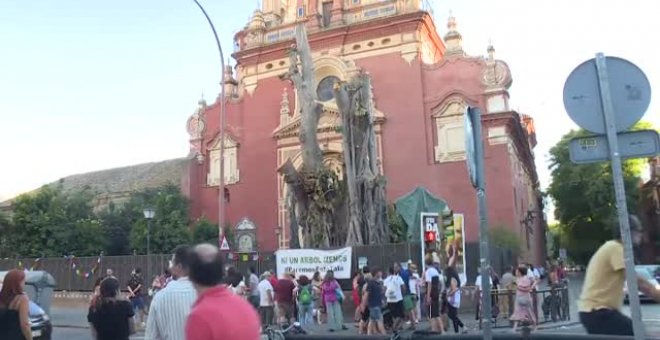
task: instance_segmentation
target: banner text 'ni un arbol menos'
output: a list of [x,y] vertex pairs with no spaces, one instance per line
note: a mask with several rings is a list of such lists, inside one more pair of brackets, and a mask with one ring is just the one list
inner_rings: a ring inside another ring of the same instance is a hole
[[329,250],[301,249],[296,249],[278,250],[276,253],[276,267],[278,278],[288,272],[293,273],[298,277],[304,275],[311,279],[314,273],[318,271],[323,277],[328,270],[332,270],[336,279],[351,279],[352,247],[342,248],[343,249]]

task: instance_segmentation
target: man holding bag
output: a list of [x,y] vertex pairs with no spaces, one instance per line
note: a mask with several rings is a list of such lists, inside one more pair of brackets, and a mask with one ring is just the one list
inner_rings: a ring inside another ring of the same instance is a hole
[[404,316],[403,292],[405,285],[403,279],[398,274],[395,268],[392,266],[389,270],[389,276],[384,281],[384,285],[386,289],[385,295],[387,302],[387,307],[393,320],[392,329],[394,333],[399,332]]

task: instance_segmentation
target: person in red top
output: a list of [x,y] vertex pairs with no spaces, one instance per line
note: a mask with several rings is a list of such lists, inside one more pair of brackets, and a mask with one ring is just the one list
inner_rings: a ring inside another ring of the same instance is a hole
[[218,248],[210,244],[201,244],[194,247],[190,255],[189,276],[198,294],[197,300],[192,307],[186,323],[185,333],[187,340],[260,340],[260,322],[256,312],[250,304],[232,292],[222,284],[224,275],[224,264]]
[[275,295],[275,300],[276,300],[279,312],[278,323],[283,324],[288,322],[291,324],[295,322],[294,303],[294,297],[293,292],[295,288],[295,284],[291,278],[290,274],[285,273],[281,279],[279,279],[274,287]]
[[277,275],[276,271],[269,271],[274,275],[270,276],[269,280],[272,286],[275,287],[276,287],[278,282]]

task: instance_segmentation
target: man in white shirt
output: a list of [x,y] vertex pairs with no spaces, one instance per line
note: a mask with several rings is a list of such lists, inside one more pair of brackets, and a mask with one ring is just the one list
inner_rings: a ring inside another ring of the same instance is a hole
[[259,283],[259,278],[256,273],[257,272],[254,267],[250,267],[249,286],[250,295],[249,296],[249,301],[254,307],[254,308],[258,310],[260,305],[258,285]]
[[[475,282],[475,286],[477,286],[479,292],[483,291],[482,290],[482,278],[481,274],[479,274],[476,279]],[[493,282],[491,277],[489,275],[489,283],[492,290],[493,284]]]
[[153,299],[148,317],[145,338],[147,340],[185,340],[185,324],[192,306],[197,298],[197,294],[192,284],[188,278],[190,247],[183,245],[177,247],[170,262],[170,270],[175,280],[170,282],[167,286],[156,294]]
[[537,285],[540,280],[540,273],[537,268],[536,268],[530,263],[529,263],[525,265],[528,269],[527,273],[527,277],[531,279],[536,283],[537,283]]
[[398,274],[394,267],[390,267],[389,271],[389,275],[384,281],[384,286],[386,290],[385,294],[389,312],[393,319],[393,324],[392,328],[393,332],[397,332],[400,328],[404,317],[403,292],[405,288],[405,284],[402,278]]
[[[482,276],[480,273],[475,280],[475,285],[479,294],[479,298],[477,301],[476,316],[477,320],[481,318],[482,310],[482,297],[483,293],[482,282]],[[488,276],[490,289],[492,290],[493,288],[493,282],[492,278],[489,274]]]
[[270,282],[271,273],[267,271],[268,272],[263,273],[260,281],[257,288],[259,293],[260,302],[259,303],[259,312],[261,319],[262,327],[266,327],[273,324],[274,314],[274,298],[273,300],[274,289]]

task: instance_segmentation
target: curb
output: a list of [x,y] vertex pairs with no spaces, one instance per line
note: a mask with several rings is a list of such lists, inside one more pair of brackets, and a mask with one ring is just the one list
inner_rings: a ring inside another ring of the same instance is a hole
[[563,327],[567,327],[572,326],[579,325],[582,323],[578,321],[570,321],[565,323],[559,324],[554,324],[546,326],[545,327],[540,325],[536,328],[539,330],[554,329]]
[[71,325],[57,324],[53,324],[53,327],[56,328],[63,328],[82,329],[88,329],[91,327],[87,325]]

